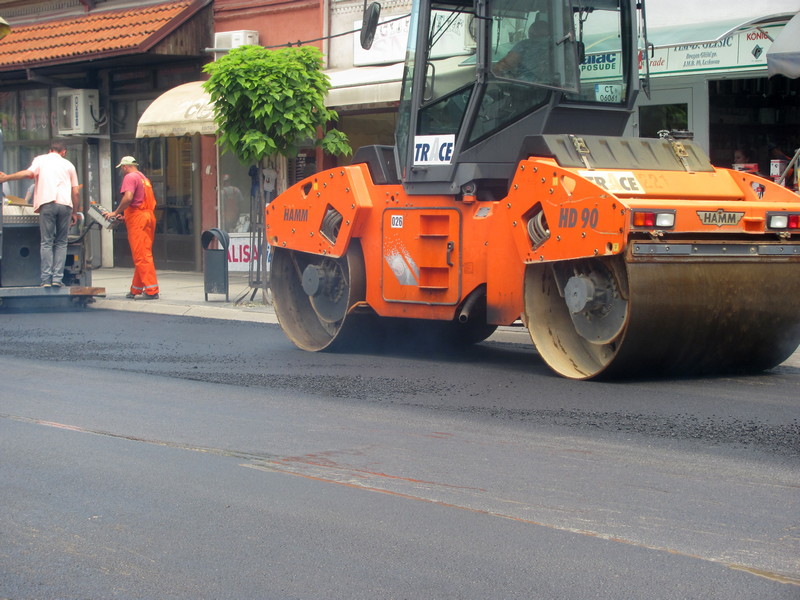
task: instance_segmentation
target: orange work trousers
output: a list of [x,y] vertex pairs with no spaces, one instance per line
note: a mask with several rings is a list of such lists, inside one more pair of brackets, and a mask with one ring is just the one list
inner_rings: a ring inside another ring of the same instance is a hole
[[156,224],[156,219],[153,211],[145,209],[125,210],[125,222],[134,265],[134,273],[130,291],[134,295],[142,294],[153,295],[158,293],[159,289],[152,251]]

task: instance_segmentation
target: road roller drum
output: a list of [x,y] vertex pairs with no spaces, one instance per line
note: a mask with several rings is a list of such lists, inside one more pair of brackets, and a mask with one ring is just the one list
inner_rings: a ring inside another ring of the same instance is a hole
[[[525,321],[537,350],[552,369],[566,377],[584,379],[599,377],[628,378],[734,372],[753,372],[774,367],[790,356],[800,343],[800,312],[788,298],[800,298],[800,281],[797,276],[798,265],[790,262],[623,262],[622,257],[612,259],[625,274],[627,289],[615,291],[613,312],[583,310],[582,318],[576,319],[573,305],[562,294],[559,271],[565,270],[565,264],[533,265],[527,268],[525,282]],[[603,334],[613,330],[617,333],[612,337]]]

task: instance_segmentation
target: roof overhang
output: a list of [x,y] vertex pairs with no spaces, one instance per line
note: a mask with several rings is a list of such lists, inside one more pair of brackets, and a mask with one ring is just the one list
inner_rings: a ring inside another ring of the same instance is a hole
[[334,108],[342,107],[355,108],[372,108],[396,106],[400,98],[404,64],[399,63],[384,66],[366,67],[356,67],[348,69],[334,70],[329,70],[325,72],[329,78],[331,85],[326,101],[326,106]]
[[[197,39],[197,49],[191,44],[172,44],[162,48],[164,42],[185,25],[204,8],[210,5],[211,0],[177,0],[179,1],[102,11],[92,11],[86,14],[12,25],[11,33],[0,40],[0,72],[23,71],[48,67],[66,65],[152,53],[185,56],[201,56],[200,47],[205,45],[205,39],[199,39],[197,27],[185,33],[187,39]],[[209,12],[208,31],[213,27]]]

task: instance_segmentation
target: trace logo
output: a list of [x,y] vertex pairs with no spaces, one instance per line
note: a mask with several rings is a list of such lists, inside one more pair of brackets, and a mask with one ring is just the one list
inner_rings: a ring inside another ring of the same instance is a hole
[[611,193],[622,194],[645,194],[646,192],[643,186],[637,179],[634,173],[630,171],[585,171],[583,170],[578,172],[579,175]]
[[437,165],[450,164],[452,160],[455,141],[455,135],[441,135],[439,136],[415,136],[414,143],[415,143],[413,165]]

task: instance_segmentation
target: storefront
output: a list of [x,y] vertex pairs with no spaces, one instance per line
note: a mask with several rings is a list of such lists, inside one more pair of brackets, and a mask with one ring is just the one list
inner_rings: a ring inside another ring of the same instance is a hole
[[[5,135],[4,164],[7,171],[26,169],[34,156],[47,152],[51,139],[60,139],[68,145],[68,158],[77,166],[84,204],[93,201],[112,209],[119,200],[120,172],[114,167],[125,154],[137,157],[142,169],[153,181],[158,201],[158,222],[154,251],[158,268],[199,270],[199,201],[195,201],[199,187],[196,165],[198,148],[192,139],[136,141],[136,124],[146,108],[162,91],[197,78],[208,56],[204,49],[211,44],[213,25],[210,0],[184,0],[138,6],[109,2],[100,10],[89,10],[81,2],[66,3],[52,19],[41,18],[51,13],[50,3],[9,9],[4,15],[12,24],[11,33],[0,41],[0,116]],[[123,227],[115,232],[93,230],[93,266],[133,266]],[[25,198],[24,182],[14,182],[10,194]]]
[[[409,30],[411,3],[403,1],[383,2],[383,11],[370,50],[361,47],[359,35],[343,35],[347,32],[359,31],[362,24],[363,5],[343,5],[333,8],[331,22],[331,33],[337,36],[331,39],[327,52],[330,67],[326,72],[332,84],[326,103],[329,107],[337,111],[340,118],[335,127],[347,135],[353,150],[369,145],[393,145],[397,110],[399,103]],[[349,162],[348,157],[340,159],[341,163]]]
[[328,71],[331,87],[326,104],[337,111],[340,117],[336,127],[346,134],[353,150],[368,145],[393,145],[397,108],[399,104],[403,67],[402,62],[384,66],[360,67]]
[[800,81],[780,75],[769,77],[767,55],[774,40],[778,38],[791,15],[787,14],[779,17],[745,22],[728,21],[681,28],[651,29],[649,37],[656,46],[648,61],[651,81],[651,96],[641,94],[628,129],[628,134],[653,138],[659,130],[687,130],[693,133],[695,141],[707,152],[715,166],[731,167],[736,150],[744,150],[762,174],[769,175],[770,161],[781,156],[792,156],[800,144]]
[[[209,226],[216,226],[216,218],[203,216],[206,211],[214,211],[213,189],[216,183],[210,172],[215,166],[215,152],[213,144],[216,128],[210,103],[201,86],[202,81],[192,81],[168,90],[151,102],[136,123],[134,130],[136,151],[144,157],[139,161],[150,168],[145,172],[152,180],[158,201],[158,229],[154,249],[157,265],[180,270],[197,270],[200,265],[200,233]],[[122,244],[115,237],[115,248]],[[203,188],[210,183],[208,192]],[[210,196],[210,202],[206,202],[206,195]]]
[[[717,166],[730,167],[736,148],[750,149],[762,173],[769,174],[770,160],[780,155],[792,155],[800,145],[800,81],[779,75],[769,78],[767,56],[772,44],[793,14],[784,13],[754,19],[728,18],[724,20],[669,27],[650,26],[648,37],[655,48],[642,68],[650,70],[651,96],[641,93],[626,133],[633,136],[655,137],[660,130],[688,130]],[[354,148],[368,144],[393,144],[394,116],[399,96],[408,27],[400,6],[393,6],[395,15],[385,14],[370,51],[362,50],[355,39],[344,37],[332,44],[330,53],[334,64],[353,66],[329,69],[332,86],[328,103],[340,113],[338,128],[347,133]],[[334,15],[334,32],[357,29],[361,23],[352,12]]]
[[[202,231],[213,228],[223,229],[229,236],[228,261],[230,271],[251,271],[257,267],[262,245],[259,230],[263,213],[263,202],[271,200],[282,186],[292,185],[315,171],[316,151],[311,148],[302,149],[297,156],[287,161],[277,158],[271,159],[259,179],[258,165],[242,163],[234,153],[222,151],[216,143],[217,128],[210,97],[203,87],[203,81],[193,81],[166,91],[153,101],[139,118],[135,132],[137,149],[148,158],[157,194],[160,188],[166,199],[164,207],[164,229],[161,236],[173,264],[185,256],[190,243],[196,253]],[[165,153],[171,156],[166,169],[160,168],[160,159]],[[278,182],[278,170],[283,173],[283,181]],[[263,185],[263,197],[259,192],[258,185]],[[187,203],[191,197],[197,198],[196,202]]]

